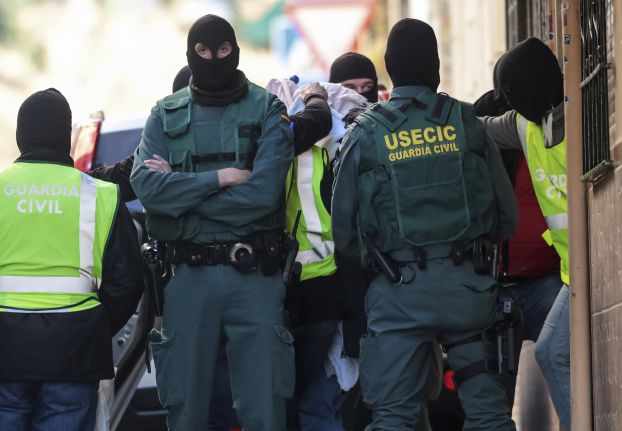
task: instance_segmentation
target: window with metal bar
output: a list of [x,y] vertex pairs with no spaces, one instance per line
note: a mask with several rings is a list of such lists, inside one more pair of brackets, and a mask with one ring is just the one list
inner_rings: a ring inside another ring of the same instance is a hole
[[608,87],[608,71],[611,67],[607,55],[607,8],[606,1],[600,0],[581,0],[581,26],[582,48],[582,80],[581,84],[583,113],[583,157],[584,163],[582,181],[596,181],[612,170],[612,163],[610,159],[609,138]]

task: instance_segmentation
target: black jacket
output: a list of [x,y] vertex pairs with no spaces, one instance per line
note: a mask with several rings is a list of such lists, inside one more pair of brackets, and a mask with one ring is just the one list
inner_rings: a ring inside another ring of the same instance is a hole
[[[0,352],[0,381],[95,381],[114,377],[111,338],[127,321],[135,311],[144,289],[141,267],[141,260],[136,231],[127,208],[119,203],[103,257],[103,268],[102,281],[98,294],[101,305],[88,310],[66,313],[20,313],[0,312],[0,332],[3,336]],[[68,155],[52,152],[25,154],[17,160],[72,165],[72,160]]]

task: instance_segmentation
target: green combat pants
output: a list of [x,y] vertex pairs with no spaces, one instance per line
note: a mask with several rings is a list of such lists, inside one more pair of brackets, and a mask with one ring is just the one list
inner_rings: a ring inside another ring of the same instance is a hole
[[[436,340],[442,344],[453,343],[482,332],[494,322],[496,311],[496,291],[493,278],[475,275],[470,260],[455,267],[450,258],[428,260],[427,270],[416,270],[415,280],[395,287],[381,274],[374,279],[367,294],[365,307],[368,318],[368,335],[361,339],[360,378],[364,400],[373,409],[373,420],[365,431],[411,431],[418,426],[425,400],[430,361],[433,357],[431,341]],[[498,378],[491,373],[483,373],[464,381],[458,388],[459,397],[467,418],[463,430],[478,431],[514,431],[515,427],[505,392]],[[448,351],[449,364],[455,371],[485,358],[484,344],[476,342],[457,346]],[[404,273],[406,281],[412,273],[406,267]]]
[[294,373],[293,338],[282,322],[285,289],[280,274],[265,278],[258,272],[242,274],[232,267],[223,265],[191,267],[180,265],[165,290],[165,305],[161,332],[153,330],[150,338],[156,369],[156,377],[160,399],[169,414],[167,421],[170,430],[179,431],[207,430],[214,373],[220,336],[226,336],[234,405],[241,425],[247,431],[285,431],[285,398],[291,397],[294,389]]

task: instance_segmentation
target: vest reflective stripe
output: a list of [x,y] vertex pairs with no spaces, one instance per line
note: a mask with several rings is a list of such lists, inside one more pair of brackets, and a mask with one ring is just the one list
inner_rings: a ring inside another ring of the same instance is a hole
[[286,220],[286,228],[291,231],[293,227],[298,210],[302,211],[301,217],[296,236],[299,243],[299,251],[296,260],[302,264],[301,281],[318,277],[332,275],[336,270],[336,264],[334,256],[334,243],[332,237],[331,222],[330,215],[324,206],[320,191],[320,186],[325,170],[324,150],[316,144],[312,148],[296,157],[293,162],[289,172],[286,184],[291,185],[291,189],[286,191],[288,198]]
[[[96,201],[96,180],[86,174],[82,174],[81,182],[80,203],[79,234],[80,258],[80,269],[88,274],[93,274],[94,259],[93,252],[95,237],[96,215],[97,208]],[[94,279],[93,283],[96,287],[99,283]],[[83,291],[82,293],[89,293]]]
[[568,216],[566,212],[561,214],[553,215],[549,216],[545,216],[545,218],[547,225],[550,230],[567,229],[568,227]]
[[65,308],[49,310],[29,310],[9,309],[5,308],[3,309],[0,305],[0,312],[22,313],[26,314],[30,314],[35,313],[33,314],[52,313],[64,313],[68,312],[75,311],[74,309],[70,308]]
[[51,292],[58,293],[91,293],[97,291],[97,282],[95,278],[87,276],[74,277],[16,276],[0,276],[0,292],[41,293],[47,293]]
[[529,121],[517,114],[517,126],[519,138],[523,151],[526,159],[527,157],[527,132]]
[[334,254],[334,242],[330,241],[322,243],[320,247],[315,247],[310,250],[299,251],[296,260],[304,266],[324,259],[329,256]]
[[544,134],[541,127],[517,114],[516,118],[518,135],[527,161],[538,203],[547,223],[551,236],[547,235],[561,259],[561,277],[564,284],[569,284],[568,226],[567,207],[567,177],[566,144],[565,140],[557,146],[550,148],[546,148]]

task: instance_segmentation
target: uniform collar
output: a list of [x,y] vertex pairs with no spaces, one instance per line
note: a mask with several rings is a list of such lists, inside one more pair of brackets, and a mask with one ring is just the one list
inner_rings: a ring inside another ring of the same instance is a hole
[[393,89],[390,96],[390,100],[410,99],[415,98],[420,94],[426,91],[432,91],[431,89],[425,86],[401,86]]

